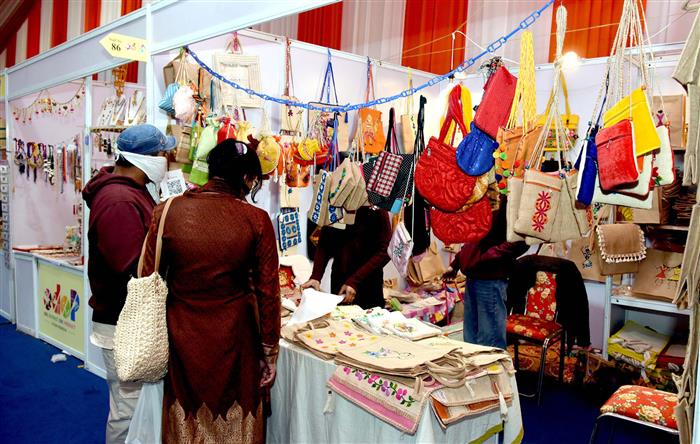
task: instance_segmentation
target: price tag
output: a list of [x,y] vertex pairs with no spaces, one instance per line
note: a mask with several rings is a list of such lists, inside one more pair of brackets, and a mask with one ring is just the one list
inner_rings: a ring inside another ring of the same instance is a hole
[[143,61],[143,62],[147,61],[147,47],[146,40],[114,33],[111,33],[100,40],[100,44],[106,49],[108,53],[114,57],[123,58],[131,60]]

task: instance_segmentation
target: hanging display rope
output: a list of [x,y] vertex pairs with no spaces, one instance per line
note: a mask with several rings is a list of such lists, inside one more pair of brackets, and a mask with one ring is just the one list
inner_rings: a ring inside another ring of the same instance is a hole
[[342,112],[355,111],[363,108],[367,108],[405,98],[417,92],[434,85],[451,77],[456,73],[464,71],[475,64],[478,60],[487,55],[493,53],[500,48],[517,33],[526,29],[536,22],[543,12],[553,4],[555,0],[548,0],[546,4],[533,12],[520,22],[518,26],[509,33],[492,42],[480,53],[475,56],[465,60],[456,68],[445,74],[437,76],[418,86],[401,92],[392,96],[384,97],[364,103],[331,106],[323,106],[316,104],[304,103],[272,96],[245,87],[224,77],[205,64],[189,46],[183,47],[202,68],[215,78],[234,88],[242,91],[252,96],[258,97],[266,101],[270,101],[289,106],[293,106],[305,109],[326,112]]

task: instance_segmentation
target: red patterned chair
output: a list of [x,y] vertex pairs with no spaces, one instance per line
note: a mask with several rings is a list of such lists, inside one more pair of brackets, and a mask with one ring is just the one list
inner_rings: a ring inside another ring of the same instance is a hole
[[549,272],[538,272],[535,284],[528,292],[525,314],[510,314],[507,319],[506,328],[509,339],[513,342],[515,367],[519,370],[519,355],[518,346],[521,341],[533,343],[542,346],[537,388],[537,396],[538,404],[540,403],[546,363],[546,357],[548,348],[558,342],[560,346],[559,380],[563,383],[563,375],[565,351],[565,332],[562,326],[556,322],[557,313],[556,294],[556,275]]
[[604,418],[615,418],[661,430],[673,435],[678,436],[677,424],[674,410],[677,404],[677,396],[672,393],[640,386],[626,385],[619,388],[600,409],[601,414],[597,419],[590,440],[590,444],[595,444],[599,423]]

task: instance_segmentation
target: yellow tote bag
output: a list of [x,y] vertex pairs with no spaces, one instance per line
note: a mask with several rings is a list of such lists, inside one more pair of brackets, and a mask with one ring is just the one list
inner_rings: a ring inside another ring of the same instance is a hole
[[636,156],[641,156],[660,148],[661,142],[656,129],[644,89],[640,87],[636,89],[629,95],[623,98],[604,114],[604,127],[607,128],[625,119],[632,118]]

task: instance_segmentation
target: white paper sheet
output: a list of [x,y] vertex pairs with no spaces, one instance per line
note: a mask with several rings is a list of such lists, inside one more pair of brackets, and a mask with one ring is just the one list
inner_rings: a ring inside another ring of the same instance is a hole
[[332,312],[337,305],[345,298],[345,297],[321,292],[310,288],[303,290],[300,304],[297,308],[287,325],[293,325],[310,321],[318,318]]

